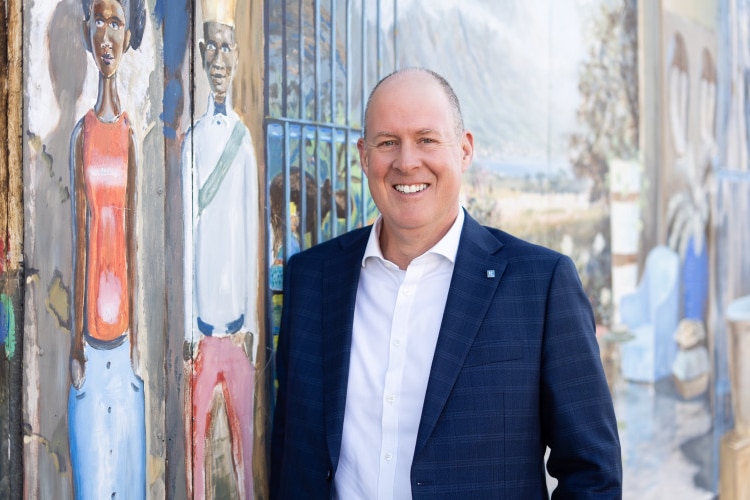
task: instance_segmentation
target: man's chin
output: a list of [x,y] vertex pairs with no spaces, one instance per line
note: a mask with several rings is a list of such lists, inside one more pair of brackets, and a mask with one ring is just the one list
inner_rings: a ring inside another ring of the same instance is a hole
[[220,81],[222,82],[213,82],[212,84],[212,88],[214,92],[215,95],[219,95],[224,96],[227,94],[227,86],[226,86],[224,81]]

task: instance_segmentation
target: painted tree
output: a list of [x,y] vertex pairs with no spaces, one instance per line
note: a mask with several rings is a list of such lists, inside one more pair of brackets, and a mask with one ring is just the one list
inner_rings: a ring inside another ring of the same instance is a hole
[[608,201],[608,159],[614,157],[633,159],[638,153],[638,111],[637,28],[637,0],[608,0],[599,4],[589,21],[587,37],[590,42],[587,52],[587,58],[581,65],[579,76],[580,101],[577,113],[580,129],[570,139],[570,160],[577,176],[590,178],[592,182],[590,197],[591,201],[603,200]]

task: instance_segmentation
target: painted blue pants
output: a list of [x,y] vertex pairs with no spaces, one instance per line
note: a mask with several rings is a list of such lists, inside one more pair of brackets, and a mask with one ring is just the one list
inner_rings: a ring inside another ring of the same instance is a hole
[[70,388],[68,407],[68,419],[71,461],[76,498],[80,500],[123,499],[144,499],[146,492],[146,475],[144,389],[143,381],[133,373],[130,357],[130,344],[127,340],[118,346],[110,349],[97,349],[86,343],[84,352],[86,356],[85,379],[80,389]]

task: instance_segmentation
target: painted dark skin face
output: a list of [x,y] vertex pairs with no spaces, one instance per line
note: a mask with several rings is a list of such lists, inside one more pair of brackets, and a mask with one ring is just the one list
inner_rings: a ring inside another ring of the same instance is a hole
[[116,0],[95,0],[92,4],[92,10],[90,18],[82,24],[87,45],[101,74],[106,78],[110,78],[117,72],[123,53],[129,48],[130,32],[127,28],[125,13],[121,4]]
[[208,76],[210,87],[214,95],[215,102],[220,103],[225,102],[236,68],[238,49],[235,39],[235,32],[233,27],[220,23],[211,21],[204,24],[204,33],[205,39],[199,43],[204,69]]

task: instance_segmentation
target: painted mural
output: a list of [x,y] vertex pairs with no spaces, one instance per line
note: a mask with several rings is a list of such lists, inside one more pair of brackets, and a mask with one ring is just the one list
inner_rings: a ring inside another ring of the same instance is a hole
[[133,303],[136,263],[136,178],[139,168],[133,129],[119,97],[117,73],[121,60],[130,49],[139,49],[145,23],[145,7],[138,1],[95,0],[82,2],[84,45],[93,58],[98,71],[96,104],[78,121],[72,133],[70,151],[70,179],[72,217],[73,255],[70,313],[71,322],[70,387],[67,413],[71,468],[76,495],[80,498],[118,497],[145,498],[145,406],[143,381],[139,375],[137,339],[139,331],[133,312]]
[[[750,2],[746,0],[576,0],[529,2],[518,0],[264,0],[1,0],[8,20],[0,35],[11,53],[14,30],[20,29],[24,74],[8,71],[13,57],[0,56],[0,114],[18,107],[23,117],[19,144],[0,151],[0,187],[8,193],[0,210],[0,361],[0,498],[267,498],[269,424],[273,408],[273,350],[283,298],[283,265],[292,254],[373,220],[377,215],[355,152],[368,90],[383,76],[398,67],[421,65],[443,73],[455,88],[476,143],[475,161],[464,177],[463,204],[477,219],[571,255],[594,308],[601,354],[615,402],[623,450],[626,498],[748,498],[749,379],[743,363],[750,331],[750,262],[744,250],[750,242],[747,104]],[[23,166],[23,205],[5,174]],[[0,133],[10,139],[14,128],[4,120]]]
[[188,449],[188,495],[203,499],[213,490],[211,484],[222,475],[213,473],[213,462],[208,461],[218,419],[218,406],[225,412],[231,446],[231,466],[228,471],[237,473],[225,491],[235,490],[240,498],[254,498],[253,449],[255,366],[257,343],[260,332],[258,299],[260,258],[258,180],[256,156],[248,129],[232,108],[232,85],[240,54],[235,31],[235,1],[206,1],[202,3],[203,30],[199,45],[201,67],[209,81],[210,93],[206,105],[207,110],[188,130],[183,142],[183,198],[185,222],[184,266],[186,335],[186,360],[190,382],[185,411]]

